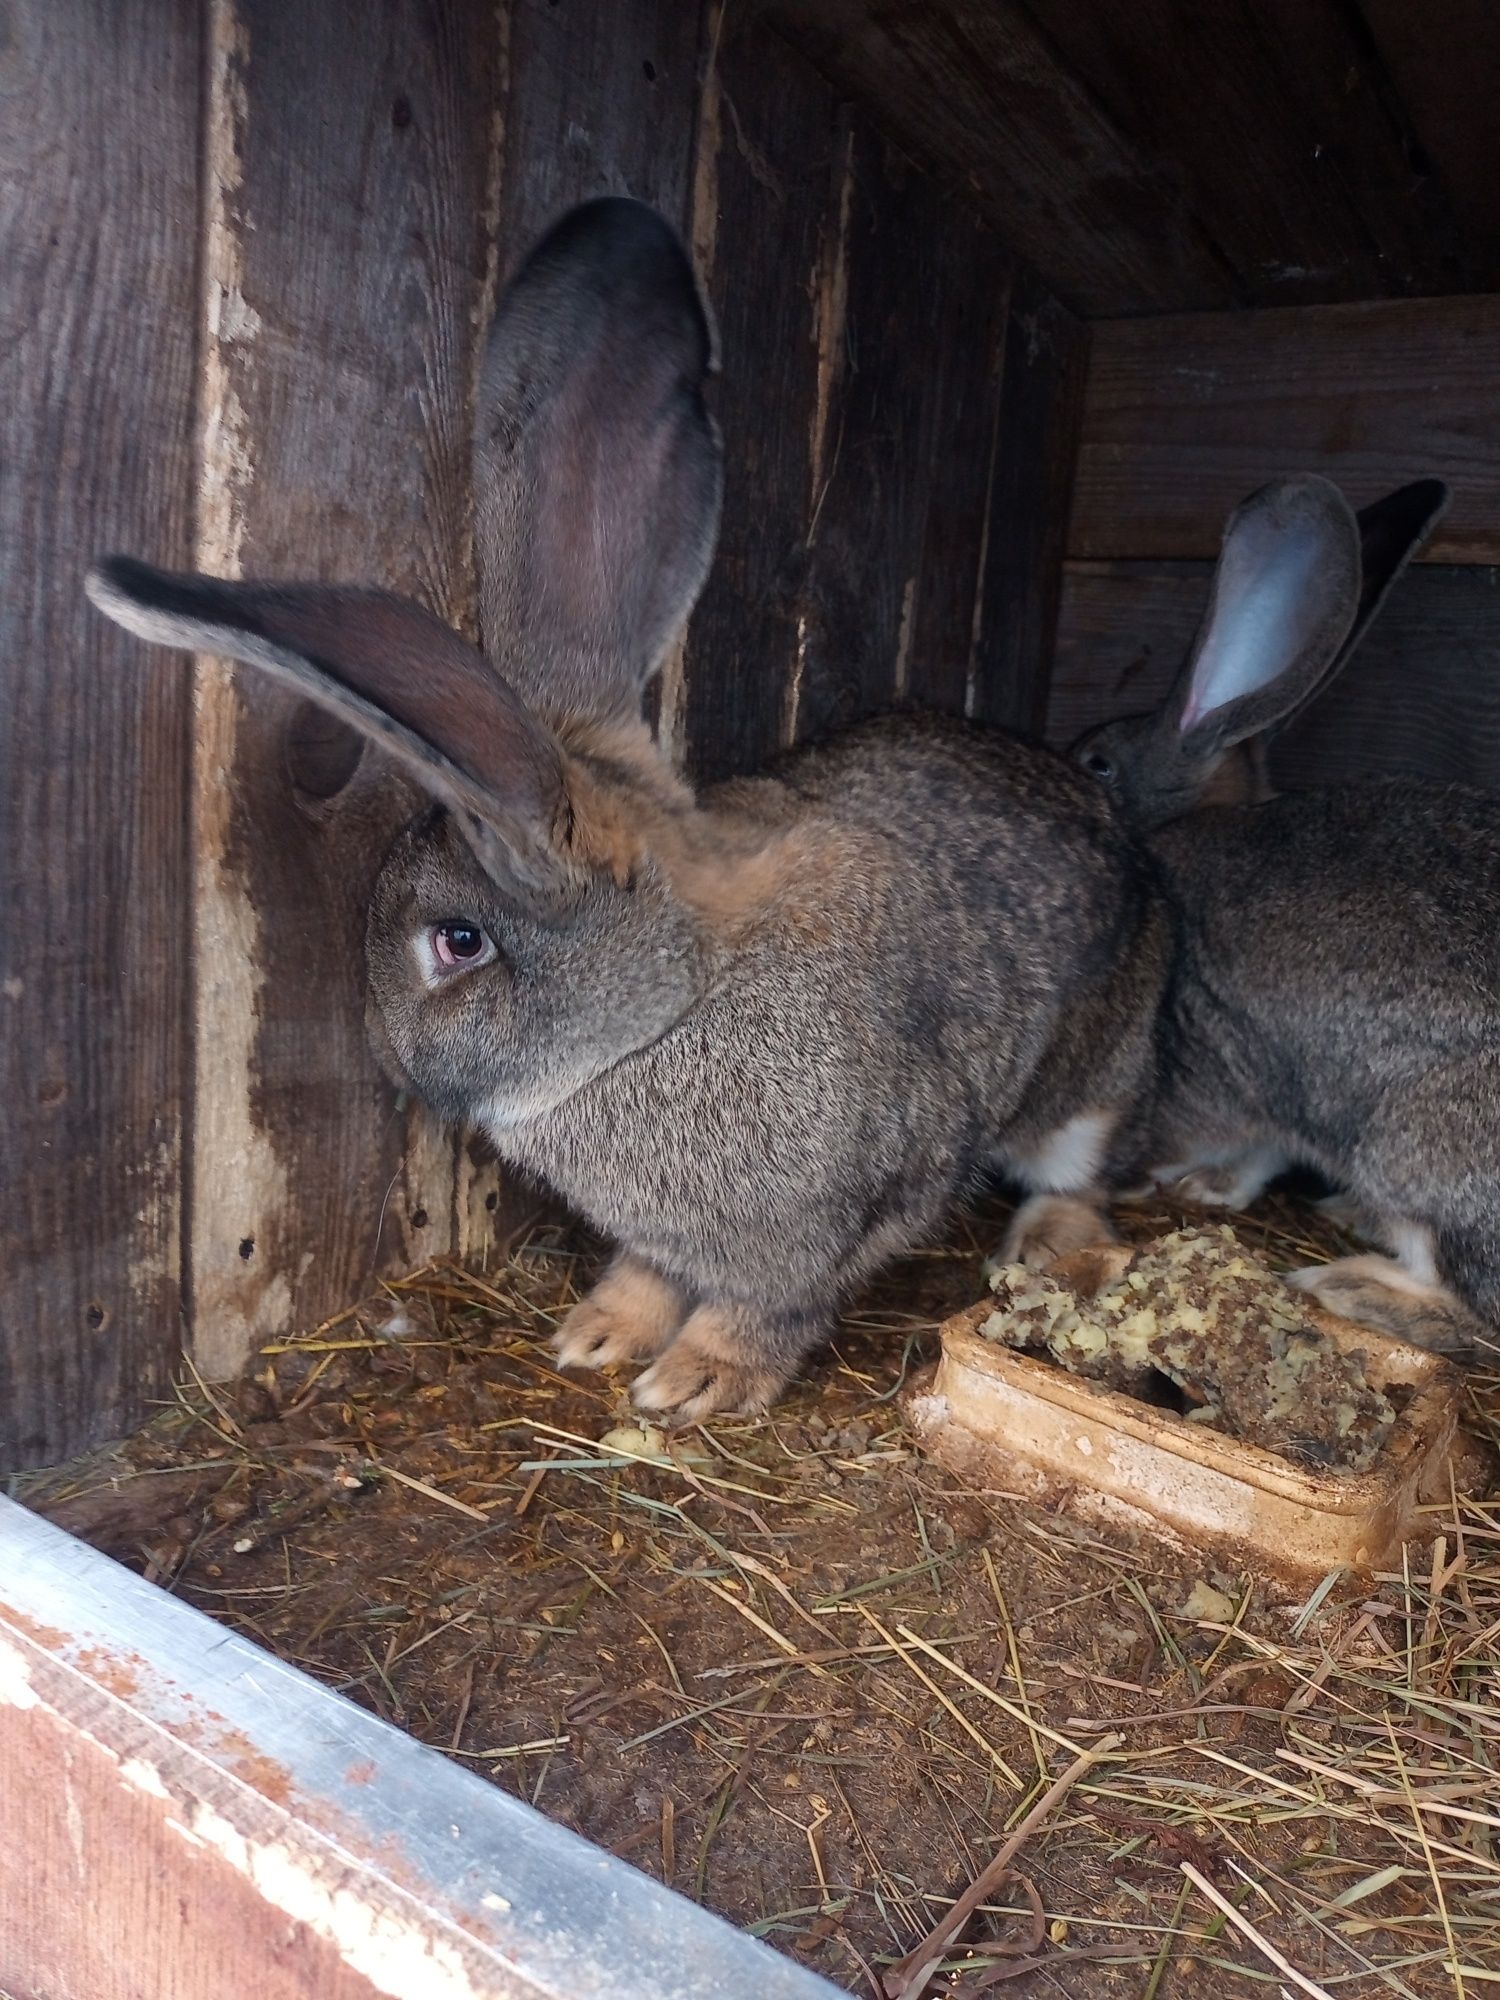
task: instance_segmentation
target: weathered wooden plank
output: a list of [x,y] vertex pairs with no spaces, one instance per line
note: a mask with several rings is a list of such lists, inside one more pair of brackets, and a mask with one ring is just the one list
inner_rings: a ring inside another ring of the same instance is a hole
[[1179,169],[1136,143],[1065,63],[1022,0],[769,0],[770,15],[839,85],[868,106],[926,166],[985,209],[1008,242],[1034,265],[1066,303],[1087,314],[1109,314],[1228,305],[1236,296],[1234,278],[1192,211]]
[[130,657],[128,639],[87,607],[80,586],[84,567],[101,550],[129,546],[179,566],[190,557],[199,63],[198,10],[187,0],[126,0],[104,10],[83,0],[17,0],[0,27],[0,706],[0,1370],[0,1469],[61,1457],[136,1420],[168,1384],[180,1341],[179,1193],[186,1093],[188,688],[179,665]]
[[[1459,261],[1457,220],[1440,181],[1412,169],[1410,131],[1356,11],[1302,0],[1243,0],[1206,9],[1194,0],[1137,0],[1128,7],[1078,6],[1076,0],[1031,0],[1031,10],[1059,53],[1118,127],[1172,169],[1246,304],[1298,304],[1472,288],[1477,274]],[[1447,63],[1462,67],[1451,33],[1424,10],[1419,38],[1448,49]]]
[[827,376],[820,375],[819,330],[828,320],[829,232],[837,229],[839,119],[833,93],[803,59],[763,25],[742,20],[732,8],[713,17],[708,38],[712,58],[703,83],[694,171],[692,243],[720,328],[724,373],[715,398],[726,450],[724,509],[717,560],[689,628],[681,667],[664,678],[661,727],[682,749],[693,774],[704,781],[755,768],[789,737],[803,648],[801,594],[811,502],[826,438]]
[[[372,5],[213,0],[206,272],[205,471],[199,558],[214,571],[381,581],[459,620],[473,620],[468,478],[474,334],[487,260],[500,44],[492,12],[467,0],[384,0]],[[381,761],[262,682],[235,683],[205,664],[198,687],[198,1066],[191,1252],[195,1351],[212,1372],[235,1367],[258,1337],[288,1324],[307,1325],[366,1290],[376,1273],[462,1242],[454,1212],[453,1145],[395,1106],[368,1047],[363,1022],[363,911],[372,874],[411,801]]]
[[1228,512],[1252,489],[1286,470],[1317,470],[1337,480],[1357,507],[1407,479],[1436,473],[1451,482],[1455,499],[1424,559],[1482,563],[1500,561],[1500,419],[1493,388],[1500,371],[1500,295],[1190,316],[1102,324],[1094,329],[1069,542],[1073,557],[1187,559],[1213,556]]
[[976,624],[967,709],[976,717],[1034,736],[1043,726],[1059,601],[1069,508],[1082,412],[1089,329],[1051,296],[1032,273],[1019,272],[1009,305],[981,597]]
[[833,2000],[827,1983],[66,1535],[0,1497],[0,1989],[16,1995],[86,1995],[89,2000],[374,2000]]
[[823,300],[815,474],[803,595],[803,646],[788,734],[805,737],[840,727],[910,694],[927,706],[963,712],[984,524],[1010,262],[972,208],[956,205],[861,117],[848,131]]
[[[1500,571],[1486,566],[1430,565],[1411,569],[1396,587],[1345,672],[1274,742],[1272,763],[1275,780],[1291,788],[1397,773],[1435,779],[1453,779],[1500,791]],[[1149,709],[1163,695],[1188,651],[1208,597],[1211,563],[1070,563],[1067,568],[1048,718],[1048,739],[1063,748],[1085,728],[1116,715]]]
[[699,0],[561,0],[511,0],[509,35],[510,85],[506,113],[499,221],[502,272],[510,268],[566,206],[602,193],[629,194],[652,205],[681,225],[687,221],[701,21]]
[[[697,125],[700,51],[708,12],[707,0],[621,0],[603,9],[591,0],[512,0],[509,17],[509,87],[504,119],[503,159],[497,206],[496,255],[499,274],[509,276],[548,225],[569,205],[602,194],[626,194],[651,204],[685,232],[690,228],[694,133]],[[680,657],[664,675],[675,692],[680,679]],[[646,698],[654,721],[661,693],[654,685]],[[502,635],[486,635],[486,643],[503,648]]]
[[1490,0],[1431,0],[1417,8],[1407,0],[1360,0],[1359,11],[1412,131],[1406,148],[1412,178],[1439,180],[1460,222],[1462,269],[1478,290],[1500,290],[1500,207],[1494,196],[1500,181],[1500,127],[1494,112],[1500,97],[1500,13]]

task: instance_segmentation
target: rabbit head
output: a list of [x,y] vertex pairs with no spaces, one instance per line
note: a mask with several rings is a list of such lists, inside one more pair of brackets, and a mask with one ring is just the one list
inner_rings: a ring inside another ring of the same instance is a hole
[[1328,683],[1353,652],[1397,577],[1424,545],[1448,505],[1449,489],[1437,479],[1413,481],[1355,515],[1335,485],[1313,474],[1277,480],[1250,496],[1229,519],[1206,613],[1191,652],[1166,701],[1156,713],[1121,718],[1086,732],[1072,747],[1071,757],[1107,785],[1134,826],[1149,831],[1201,805],[1258,803],[1270,796],[1266,741]]
[[720,449],[701,394],[714,352],[707,312],[676,234],[648,208],[608,198],[572,211],[539,245],[500,302],[485,362],[475,451],[483,629],[495,662],[421,607],[378,591],[172,576],[120,557],[99,564],[86,586],[98,607],[145,640],[248,662],[355,727],[405,766],[433,804],[398,840],[374,892],[368,935],[372,1030],[387,1064],[448,1118],[500,1127],[548,1106],[664,1031],[694,1003],[704,980],[704,944],[690,904],[668,883],[660,856],[673,852],[692,875],[691,796],[654,747],[641,717],[643,690],[685,621],[710,565],[720,501]]

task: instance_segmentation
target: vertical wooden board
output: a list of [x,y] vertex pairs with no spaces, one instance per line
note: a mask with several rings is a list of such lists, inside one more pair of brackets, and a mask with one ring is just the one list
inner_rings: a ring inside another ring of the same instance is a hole
[[1187,654],[1207,600],[1212,564],[1070,561],[1065,564],[1052,673],[1048,687],[1046,740],[1064,750],[1086,729],[1119,716],[1147,712],[1163,698]]
[[[290,0],[212,0],[203,491],[199,557],[213,571],[380,582],[472,626],[469,463],[475,328],[485,281],[502,40],[496,13],[476,0],[331,0],[312,8]],[[232,1369],[266,1332],[310,1323],[361,1294],[379,1270],[448,1249],[455,1239],[453,1145],[395,1103],[368,1047],[363,1020],[363,924],[368,885],[411,800],[382,759],[261,681],[204,664],[198,690],[198,1082],[191,1250],[195,1349],[208,1370]]]
[[99,552],[124,548],[179,566],[190,558],[199,50],[197,11],[188,0],[15,0],[0,23],[0,673],[0,1457],[0,1470],[66,1455],[133,1422],[167,1388],[180,1342],[179,1192],[186,1084],[188,680],[179,661],[142,651],[86,605],[82,573]]
[[1082,412],[1089,343],[1088,327],[1060,305],[1033,274],[1018,272],[1009,305],[981,598],[977,614],[968,706],[974,717],[1034,736],[1043,728]]
[[713,20],[696,149],[692,240],[720,328],[724,372],[715,403],[725,442],[725,501],[717,559],[687,636],[680,680],[670,676],[663,694],[662,728],[683,748],[692,774],[706,782],[757,767],[787,738],[800,652],[800,600],[816,451],[819,393],[820,295],[827,273],[827,232],[836,226],[835,161],[839,122],[834,96],[814,70],[762,23],[745,23],[731,6]]
[[701,22],[697,0],[512,0],[509,32],[509,77],[500,215],[501,268],[511,267],[546,226],[571,204],[603,193],[629,194],[656,207],[680,226],[687,220]]
[[1013,286],[1022,281],[1012,258],[982,217],[947,205],[939,304],[930,342],[931,391],[935,404],[923,564],[916,604],[910,686],[923,705],[958,714],[974,714],[991,532],[994,524],[998,441]]
[[788,734],[808,736],[839,727],[908,695],[926,705],[962,713],[988,480],[994,392],[1009,270],[973,214],[912,168],[893,145],[860,118],[848,135],[820,297],[819,376],[800,668],[794,680]]

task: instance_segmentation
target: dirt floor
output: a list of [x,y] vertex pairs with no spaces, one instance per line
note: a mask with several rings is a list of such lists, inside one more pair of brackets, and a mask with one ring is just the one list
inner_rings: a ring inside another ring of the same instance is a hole
[[[542,1343],[598,1262],[594,1247],[542,1227],[487,1273],[429,1270],[307,1337],[270,1345],[244,1383],[210,1390],[192,1381],[150,1428],[113,1453],[15,1483],[18,1498],[553,1816],[863,1995],[980,1994],[1009,1981],[1020,1992],[1155,2000],[1201,1993],[1474,1996],[1500,1982],[1500,1501],[1445,1505],[1395,1574],[1329,1579],[1300,1604],[1204,1557],[1116,1542],[994,1490],[972,1490],[917,1455],[903,1429],[898,1392],[937,1351],[938,1321],[979,1295],[978,1259],[999,1233],[994,1214],[961,1225],[950,1244],[899,1269],[848,1320],[834,1349],[767,1419],[719,1421],[672,1439],[673,1463],[645,1465],[598,1441],[629,1418],[624,1382],[558,1376]],[[1044,1805],[1009,1871],[932,1972],[898,1966],[1039,1804]],[[1283,1266],[1342,1247],[1308,1212],[1274,1201],[1243,1232]],[[1500,1377],[1474,1377],[1473,1423],[1500,1436]],[[1178,1224],[1183,1211],[1152,1210],[1128,1224],[1141,1237]]]

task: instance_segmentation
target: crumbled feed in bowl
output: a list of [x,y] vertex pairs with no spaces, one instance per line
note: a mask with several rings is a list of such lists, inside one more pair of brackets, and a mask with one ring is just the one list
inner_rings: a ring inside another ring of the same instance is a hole
[[1305,1464],[1355,1472],[1371,1466],[1395,1419],[1392,1403],[1367,1377],[1365,1352],[1343,1349],[1321,1329],[1302,1299],[1240,1242],[1231,1228],[1222,1226],[1175,1231],[1133,1251],[1119,1245],[1076,1254],[1044,1274],[1015,1265],[1001,1267],[991,1276],[998,1307],[980,1329],[988,1338],[1049,1359],[1076,1374],[1143,1400],[1161,1401],[1162,1377],[1177,1388],[1185,1417]]

